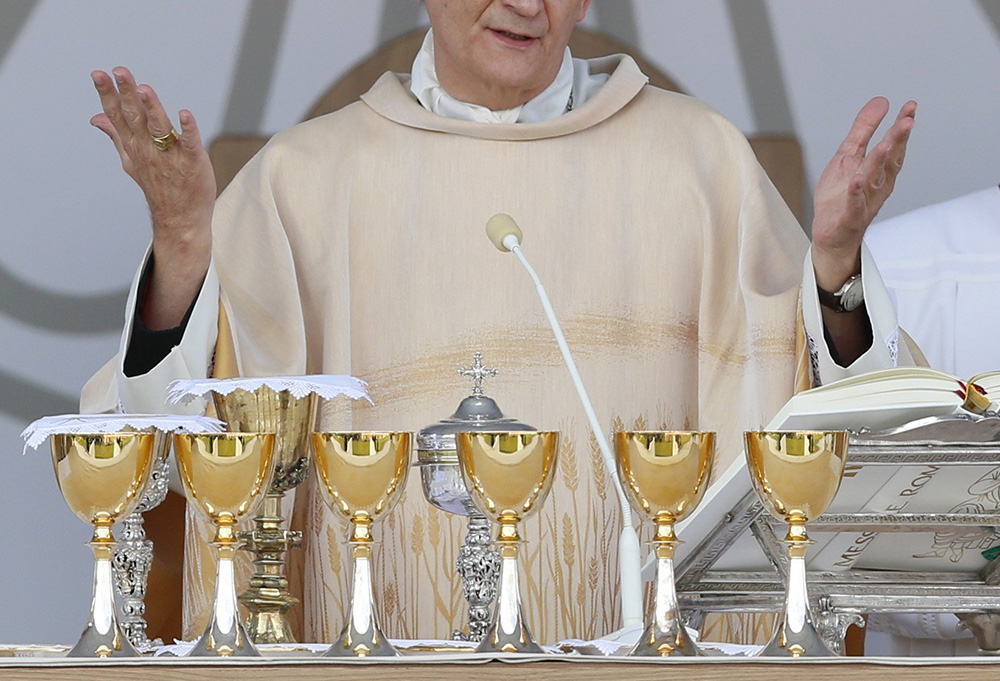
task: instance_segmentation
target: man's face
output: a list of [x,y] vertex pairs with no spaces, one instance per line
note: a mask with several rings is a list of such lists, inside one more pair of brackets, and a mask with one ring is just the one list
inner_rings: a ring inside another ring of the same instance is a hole
[[438,77],[447,92],[457,99],[497,109],[511,108],[532,98],[551,84],[558,72],[573,28],[585,15],[591,0],[425,0],[434,33],[435,61]]

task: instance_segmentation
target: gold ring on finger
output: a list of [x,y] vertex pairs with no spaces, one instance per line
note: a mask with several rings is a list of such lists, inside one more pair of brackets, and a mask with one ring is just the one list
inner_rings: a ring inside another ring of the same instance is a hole
[[179,138],[179,136],[175,129],[171,129],[167,134],[160,136],[152,136],[152,141],[159,151],[168,151],[175,145]]

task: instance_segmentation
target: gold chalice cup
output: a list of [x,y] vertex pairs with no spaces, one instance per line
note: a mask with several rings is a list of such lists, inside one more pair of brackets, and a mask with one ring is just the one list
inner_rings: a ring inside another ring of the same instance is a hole
[[533,639],[524,617],[519,588],[518,548],[521,541],[517,525],[538,510],[550,490],[556,464],[558,432],[465,432],[456,434],[456,443],[463,479],[473,501],[481,512],[499,525],[496,543],[501,561],[497,602],[490,625],[476,652],[502,652],[543,653],[541,649]]
[[239,389],[226,394],[213,392],[213,401],[220,419],[226,421],[228,429],[235,432],[270,432],[275,434],[274,452],[275,472],[259,514],[254,518],[255,530],[240,533],[239,538],[244,544],[241,548],[252,551],[256,568],[248,589],[238,597],[250,613],[246,632],[255,643],[291,643],[295,640],[285,615],[298,601],[289,591],[284,568],[286,551],[302,546],[302,532],[284,529],[281,505],[285,492],[299,485],[307,477],[317,410],[317,398],[314,392],[298,399],[288,391],[277,391],[265,385],[254,391]]
[[132,512],[141,499],[159,452],[169,441],[163,435],[145,432],[118,432],[98,434],[61,434],[51,436],[51,448],[55,473],[60,490],[69,507],[79,518],[95,526],[90,545],[95,557],[95,574],[90,619],[80,639],[68,654],[74,657],[128,657],[140,655],[122,633],[117,621],[113,589],[112,560],[116,544],[112,525]]
[[848,433],[844,431],[767,431],[745,433],[745,450],[752,483],[764,506],[773,516],[788,523],[788,531],[784,539],[789,557],[785,604],[772,639],[759,655],[765,656],[816,657],[837,656],[824,642],[815,627],[807,590],[805,558],[810,541],[806,532],[806,523],[824,513],[836,494],[842,478],[848,447]]
[[324,655],[332,657],[391,657],[399,654],[388,641],[379,626],[372,585],[372,556],[375,542],[371,526],[394,507],[402,495],[410,465],[411,434],[403,432],[332,432],[314,434],[315,463],[320,489],[327,504],[351,522],[350,546],[353,560],[351,600],[346,622],[338,639]]
[[193,656],[260,656],[241,623],[238,610],[233,559],[239,545],[235,525],[256,510],[270,486],[274,470],[274,435],[270,433],[181,433],[175,435],[175,451],[186,497],[216,528],[213,544],[217,552],[217,576],[212,616],[204,633],[189,654]]
[[674,532],[674,524],[688,516],[700,502],[708,485],[715,449],[715,433],[680,431],[640,431],[636,432],[615,432],[614,439],[619,475],[632,506],[645,518],[655,523],[656,531],[651,543],[657,556],[657,572],[654,587],[654,597],[644,634],[629,654],[633,656],[698,656],[699,650],[688,634],[681,617],[674,580],[673,559],[676,547],[680,543]]

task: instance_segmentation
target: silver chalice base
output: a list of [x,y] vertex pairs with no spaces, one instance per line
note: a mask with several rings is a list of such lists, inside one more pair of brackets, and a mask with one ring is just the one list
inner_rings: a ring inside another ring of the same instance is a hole
[[126,637],[139,652],[147,652],[163,644],[161,639],[150,640],[146,634],[147,623],[144,618],[146,593],[149,573],[153,562],[153,542],[147,539],[143,526],[144,520],[142,514],[158,506],[167,496],[169,463],[164,460],[155,464],[148,485],[136,510],[124,519],[120,532],[121,540],[115,552],[113,560],[115,590],[121,599],[122,618],[120,626]]
[[468,532],[456,560],[456,569],[461,578],[464,593],[468,606],[468,633],[456,629],[452,635],[453,640],[481,641],[491,623],[491,605],[496,599],[501,563],[499,553],[491,547],[491,522],[476,509],[465,488],[457,458],[450,460],[445,457],[436,456],[433,460],[420,462],[421,480],[425,496],[431,504],[446,512],[468,517]]

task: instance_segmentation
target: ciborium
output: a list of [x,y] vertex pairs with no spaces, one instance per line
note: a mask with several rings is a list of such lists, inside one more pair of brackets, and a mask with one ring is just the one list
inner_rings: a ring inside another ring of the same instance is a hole
[[629,654],[633,656],[698,656],[700,651],[688,634],[681,617],[674,580],[673,558],[679,541],[675,535],[674,524],[687,517],[700,502],[708,485],[715,449],[715,433],[680,431],[633,431],[614,433],[614,439],[619,477],[634,509],[655,524],[655,533],[651,542],[657,562],[653,599],[642,636]]
[[95,434],[59,434],[51,436],[51,448],[55,473],[60,490],[69,507],[79,517],[95,527],[89,545],[94,552],[95,564],[93,596],[89,621],[79,640],[68,654],[73,657],[131,657],[139,654],[122,632],[117,621],[114,598],[112,561],[116,544],[112,526],[121,518],[131,513],[139,502],[151,473],[163,435],[146,432],[116,432]]
[[244,544],[240,547],[253,553],[256,569],[245,592],[238,599],[249,610],[247,633],[255,643],[291,643],[295,640],[285,614],[299,601],[288,591],[288,581],[285,575],[285,556],[288,551],[302,546],[302,532],[285,529],[281,505],[285,492],[299,485],[308,476],[311,447],[310,437],[314,429],[317,410],[317,396],[313,392],[303,397],[295,397],[287,390],[279,391],[265,385],[253,391],[238,389],[228,393],[212,392],[213,401],[220,418],[227,422],[229,430],[239,432],[270,432],[275,434],[274,450],[275,468],[274,477],[258,515],[254,517],[255,530],[238,533],[238,537]]
[[352,587],[347,620],[339,637],[323,655],[331,657],[390,657],[398,654],[382,632],[377,616],[372,583],[372,560],[375,541],[372,532],[372,524],[390,511],[402,496],[410,464],[411,433],[393,432],[333,432],[314,434],[315,463],[320,490],[327,504],[352,523],[349,541],[352,558]]
[[816,627],[808,595],[805,558],[810,541],[806,531],[806,524],[823,514],[835,496],[841,482],[848,449],[848,433],[844,431],[765,431],[745,433],[745,450],[752,483],[765,508],[775,517],[788,523],[788,530],[784,540],[788,553],[788,578],[784,608],[778,620],[774,636],[761,652],[760,656],[806,657],[837,656],[824,642]]
[[192,434],[175,434],[175,452],[187,500],[216,528],[213,543],[217,554],[217,577],[211,617],[204,633],[189,654],[193,656],[260,656],[239,618],[233,559],[239,544],[235,525],[258,508],[271,484],[275,466],[274,433],[230,433]]
[[499,553],[492,547],[491,521],[476,507],[466,489],[459,464],[455,441],[458,432],[536,431],[533,427],[504,415],[496,401],[484,393],[482,386],[483,380],[498,373],[497,369],[484,367],[481,352],[475,352],[472,367],[459,369],[458,373],[473,379],[472,393],[462,400],[452,415],[426,427],[416,434],[417,463],[419,467],[424,495],[431,504],[445,512],[468,517],[466,538],[458,553],[456,565],[468,607],[468,632],[455,629],[452,639],[481,642],[492,621],[491,608],[496,597],[500,565]]
[[536,512],[544,501],[551,487],[557,457],[558,433],[554,432],[465,432],[456,434],[456,445],[465,486],[479,510],[499,525],[496,543],[500,553],[501,563],[497,601],[490,626],[476,650],[480,652],[496,652],[543,653],[542,649],[533,639],[525,619],[520,595],[518,550],[521,540],[518,524]]

